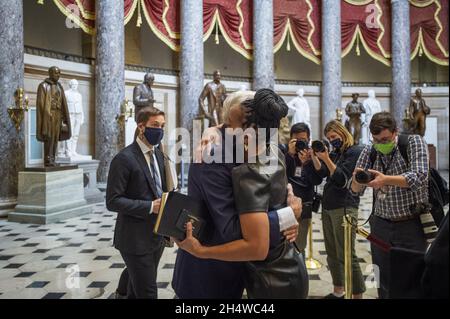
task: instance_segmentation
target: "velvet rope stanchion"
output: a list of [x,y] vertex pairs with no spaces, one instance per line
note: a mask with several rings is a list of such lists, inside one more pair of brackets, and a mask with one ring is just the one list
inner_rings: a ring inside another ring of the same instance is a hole
[[313,270],[317,269],[321,269],[322,265],[318,260],[314,259],[313,254],[313,240],[312,233],[313,235],[312,226],[312,220],[310,220],[310,223],[308,233],[308,256],[305,262],[307,269]]

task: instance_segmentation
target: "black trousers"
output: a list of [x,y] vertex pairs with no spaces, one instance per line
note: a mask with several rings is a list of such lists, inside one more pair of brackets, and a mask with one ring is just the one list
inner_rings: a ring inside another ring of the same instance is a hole
[[[375,216],[373,216],[370,221],[371,231],[372,235],[394,247],[398,247],[421,251],[426,251],[426,241],[425,239],[422,225],[418,217],[411,220],[395,222],[391,221]],[[379,278],[378,286],[379,284],[378,293],[380,299],[389,299],[390,273],[391,269],[390,264],[390,255],[371,243],[372,259],[373,264],[378,265],[380,278]]]
[[[123,272],[128,272],[127,299],[157,299],[158,296],[157,291],[157,286],[156,282],[157,278],[157,268],[164,249],[164,244],[162,240],[158,247],[157,247],[150,253],[143,255],[134,255],[121,252],[121,255],[127,267]],[[123,280],[121,277],[121,282],[123,285]]]

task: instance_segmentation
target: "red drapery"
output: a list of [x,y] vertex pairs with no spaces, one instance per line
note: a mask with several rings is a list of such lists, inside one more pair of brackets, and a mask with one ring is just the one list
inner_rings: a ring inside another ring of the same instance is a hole
[[[347,55],[353,48],[359,54],[362,48],[372,57],[385,64],[390,66],[391,48],[391,17],[390,0],[341,0],[342,56]],[[320,0],[274,0],[274,51],[276,52],[285,46],[289,51],[293,46],[303,56],[316,63],[320,63],[321,55],[321,6],[324,2]],[[411,56],[424,55],[434,62],[443,65],[448,65],[449,11],[448,0],[410,0]],[[205,42],[212,34],[219,41],[219,29],[229,46],[250,60],[252,56],[252,6],[253,0],[204,0],[203,11],[204,21],[203,32]],[[137,25],[141,24],[144,16],[152,31],[173,50],[180,50],[180,0],[124,0],[125,10],[124,24],[128,23],[138,10]],[[95,30],[95,0],[53,0],[60,10],[86,32],[92,34]],[[74,9],[78,8],[79,14],[75,14]]]

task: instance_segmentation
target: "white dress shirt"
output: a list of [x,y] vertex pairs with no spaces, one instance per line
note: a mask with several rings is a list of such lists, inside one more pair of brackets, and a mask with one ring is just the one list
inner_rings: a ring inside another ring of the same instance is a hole
[[[150,154],[149,152],[153,150],[148,146],[138,137],[136,140],[144,156],[150,171],[154,179],[155,177],[154,171],[153,173],[150,163]],[[161,180],[161,174],[159,168],[159,164],[154,151],[152,155],[155,164],[156,174],[159,177],[161,185],[163,184]],[[150,214],[152,214],[153,208],[153,202],[150,209]],[[158,146],[153,146],[156,147]]]

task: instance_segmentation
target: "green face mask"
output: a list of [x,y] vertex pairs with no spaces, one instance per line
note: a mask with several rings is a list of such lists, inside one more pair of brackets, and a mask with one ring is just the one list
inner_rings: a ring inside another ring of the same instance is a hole
[[375,149],[376,150],[381,153],[385,155],[387,155],[391,153],[395,147],[395,141],[392,141],[387,143],[381,144],[375,144],[373,145]]

